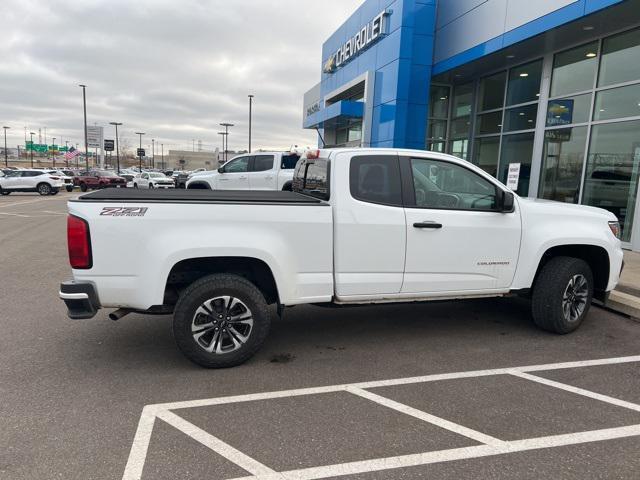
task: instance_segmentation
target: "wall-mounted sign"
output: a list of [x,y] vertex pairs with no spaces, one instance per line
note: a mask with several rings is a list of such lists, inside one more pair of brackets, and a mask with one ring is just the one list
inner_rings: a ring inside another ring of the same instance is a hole
[[306,112],[306,116],[308,117],[320,111],[320,102],[318,101],[316,102],[308,107],[307,106]]
[[549,127],[554,126],[568,125],[573,123],[574,101],[573,99],[562,99],[558,100],[554,100],[549,102],[546,125]]
[[106,139],[104,141],[104,150],[107,151],[111,152],[114,151],[114,140],[110,140]]
[[87,126],[87,133],[88,147],[93,148],[103,148],[103,127],[95,126]]
[[509,165],[507,181],[507,187],[514,191],[518,190],[519,179],[521,168],[521,163],[511,163]]
[[376,16],[374,19],[364,26],[326,61],[324,65],[323,71],[328,74],[333,73],[383,37],[386,32],[386,20],[391,11],[385,10]]

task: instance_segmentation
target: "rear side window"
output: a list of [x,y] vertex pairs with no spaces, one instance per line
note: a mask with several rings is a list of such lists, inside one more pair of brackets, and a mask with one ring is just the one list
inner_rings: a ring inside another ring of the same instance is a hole
[[319,158],[312,160],[303,160],[299,162],[294,173],[293,186],[294,191],[316,197],[325,200],[329,200],[330,196],[329,177],[330,162],[326,159]]
[[284,169],[290,170],[295,168],[298,161],[299,161],[300,157],[299,155],[295,154],[291,154],[289,155],[283,155],[282,158],[282,163],[281,168]]
[[350,166],[350,190],[353,198],[366,202],[394,206],[403,206],[399,160],[397,156],[362,156],[352,158]]
[[255,172],[259,172],[271,170],[274,164],[274,157],[271,155],[256,155],[254,159],[253,169],[251,171]]

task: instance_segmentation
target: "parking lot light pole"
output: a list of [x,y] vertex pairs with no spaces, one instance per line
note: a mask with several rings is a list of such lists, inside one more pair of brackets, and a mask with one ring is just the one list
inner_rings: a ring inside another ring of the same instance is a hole
[[52,151],[51,149],[52,155],[52,163],[54,170],[55,168],[55,145],[56,137],[52,137]]
[[152,168],[156,169],[155,168],[155,139],[152,139]]
[[117,175],[121,174],[120,173],[120,164],[119,153],[118,132],[118,126],[122,125],[122,123],[120,122],[110,122],[110,125],[114,125],[115,127],[115,141],[116,145],[117,165]]
[[5,167],[8,167],[8,161],[7,142],[7,130],[11,128],[7,126],[3,126],[4,132],[4,149],[5,163]]
[[[224,151],[225,153],[225,143],[226,135],[228,135],[224,132],[218,132],[218,134],[222,136],[222,148],[221,152],[223,153],[223,158],[225,158]],[[226,164],[226,159],[225,162]]]
[[164,146],[162,142],[161,145],[161,160],[162,168],[165,169],[166,169],[166,167],[164,163]]
[[31,164],[31,168],[33,168],[34,167],[33,158],[34,145],[33,142],[33,137],[35,134],[35,132],[30,132],[31,144],[30,160]]
[[248,152],[251,153],[252,149],[252,106],[254,95],[250,94],[249,96],[248,94],[249,102],[249,126],[248,145]]
[[233,127],[235,125],[234,124],[226,122],[220,123],[220,125],[224,127],[225,127],[225,137],[224,135],[225,141],[224,154],[225,162],[226,164],[227,159],[228,145],[229,127]]
[[89,163],[88,156],[89,158],[88,141],[87,116],[86,103],[86,85],[81,84],[79,85],[83,91],[83,100],[84,122],[84,128],[85,150],[85,166],[87,171],[89,171]]
[[[136,135],[139,135],[140,140],[139,143],[139,154],[142,147],[142,136],[146,134],[143,132],[135,132]],[[139,172],[142,173],[142,156],[140,153],[139,158]]]

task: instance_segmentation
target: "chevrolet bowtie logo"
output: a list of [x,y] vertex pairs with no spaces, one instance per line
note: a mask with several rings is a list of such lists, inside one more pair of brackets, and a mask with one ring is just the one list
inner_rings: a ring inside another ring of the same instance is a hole
[[330,74],[336,71],[337,67],[336,66],[336,55],[334,54],[329,58],[325,64],[323,69],[324,73]]

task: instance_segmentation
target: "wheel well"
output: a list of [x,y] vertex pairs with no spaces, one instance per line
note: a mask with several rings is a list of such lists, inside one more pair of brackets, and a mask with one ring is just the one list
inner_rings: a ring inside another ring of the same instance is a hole
[[289,181],[285,182],[282,188],[283,191],[292,191],[292,186],[293,182],[292,181]]
[[165,304],[175,304],[179,295],[182,290],[200,278],[213,274],[221,273],[236,274],[245,278],[254,284],[263,294],[268,304],[273,304],[279,301],[277,288],[273,274],[268,265],[259,259],[242,257],[203,257],[184,260],[176,264],[171,270],[166,283],[164,299]]
[[608,284],[610,272],[610,263],[607,251],[601,247],[590,245],[578,245],[565,245],[553,247],[546,251],[542,258],[538,267],[534,281],[534,285],[542,268],[551,258],[563,256],[582,259],[589,265],[592,271],[594,279],[594,296],[599,299],[605,292]]
[[52,188],[50,184],[49,183],[45,181],[42,181],[37,184],[36,188],[38,188],[42,185],[46,185],[50,187],[51,188]]
[[195,182],[197,183],[193,183],[189,184],[188,189],[211,189],[209,185],[205,183],[201,182]]

